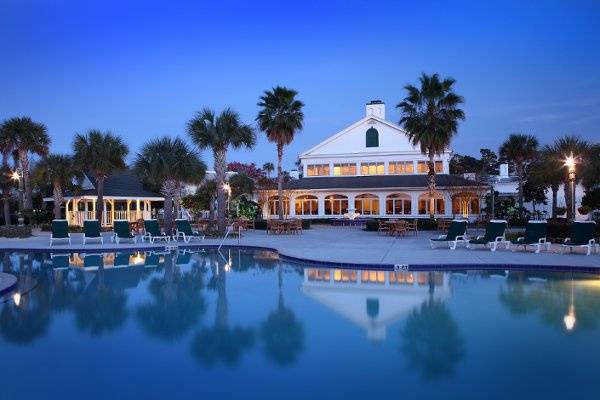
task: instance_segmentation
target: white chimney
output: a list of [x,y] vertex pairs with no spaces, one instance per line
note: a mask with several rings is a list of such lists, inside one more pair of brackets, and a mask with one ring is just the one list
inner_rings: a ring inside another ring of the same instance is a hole
[[504,164],[500,164],[499,168],[500,172],[500,178],[508,178],[509,176],[509,167],[507,163],[502,163]]
[[385,105],[383,101],[379,100],[373,100],[366,104],[366,116],[372,116],[377,117],[381,119],[385,119]]
[[289,176],[293,179],[299,179],[299,171],[297,169],[293,169],[289,171]]

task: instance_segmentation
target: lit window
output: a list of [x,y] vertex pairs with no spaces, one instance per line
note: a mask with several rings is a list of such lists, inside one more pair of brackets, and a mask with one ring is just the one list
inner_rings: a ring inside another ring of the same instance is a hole
[[295,209],[296,215],[318,215],[318,201],[316,196],[304,195],[302,196],[298,196],[295,201]]
[[330,174],[329,165],[327,164],[312,164],[307,166],[307,175],[310,176],[329,176]]
[[410,215],[412,211],[411,210],[411,201],[409,196],[404,194],[393,194],[386,197],[386,215]]
[[[278,196],[271,196],[268,200],[268,205],[269,215],[277,215],[278,213],[277,206],[278,208]],[[283,211],[284,215],[288,215],[289,213],[289,199],[286,197],[284,197],[283,204]]]
[[[418,161],[417,168],[417,172],[421,174],[428,173],[429,170],[427,161]],[[443,162],[441,161],[435,161],[434,164],[434,169],[435,173],[443,173]]]
[[330,195],[325,197],[325,215],[345,215],[348,211],[348,197],[341,195]]
[[369,163],[361,163],[361,175],[382,175],[385,173],[385,169],[384,164],[383,162],[373,162]]
[[355,211],[363,215],[379,215],[379,200],[377,196],[370,194],[364,194],[362,195],[356,196],[355,201]]
[[390,162],[388,168],[388,173],[391,175],[408,174],[412,174],[414,173],[414,169],[413,162],[411,161],[397,161],[395,162]]
[[334,164],[333,173],[334,171],[334,176],[341,176],[356,175],[356,164],[352,163],[340,163],[338,164]]
[[[418,213],[422,215],[431,214],[430,207],[430,201],[428,195],[424,195],[419,198],[418,204]],[[445,214],[445,203],[444,199],[440,198],[434,198],[434,210],[433,214]]]

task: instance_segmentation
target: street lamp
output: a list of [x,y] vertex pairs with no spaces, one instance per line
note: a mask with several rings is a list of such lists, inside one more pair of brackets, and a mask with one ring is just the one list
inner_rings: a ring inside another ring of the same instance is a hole
[[18,226],[24,226],[23,210],[24,206],[24,198],[23,175],[23,171],[19,166],[12,174],[11,178],[18,182],[19,203],[18,214]]
[[576,213],[575,189],[576,173],[575,165],[576,167],[576,162],[575,158],[572,153],[565,159],[565,165],[568,171],[568,177],[570,186],[571,198],[571,216],[574,221]]
[[229,211],[230,205],[230,199],[232,190],[230,185],[228,183],[224,183],[223,185],[223,189],[227,194],[227,214],[229,219],[230,209]]

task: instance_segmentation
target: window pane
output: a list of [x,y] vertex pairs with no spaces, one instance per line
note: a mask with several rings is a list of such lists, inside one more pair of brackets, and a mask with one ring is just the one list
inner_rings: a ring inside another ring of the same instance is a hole
[[378,163],[376,173],[380,175],[383,175],[385,173],[384,170],[384,164],[382,163]]
[[411,207],[411,200],[403,200],[403,213],[406,215],[410,215],[412,212]]
[[361,175],[368,175],[368,164],[363,163],[362,165],[361,163]]
[[425,200],[419,200],[418,205],[419,206],[418,209],[419,214],[426,214],[427,212],[427,201]]
[[408,174],[413,174],[414,172],[414,166],[412,162],[409,162],[405,163],[405,172]]
[[442,161],[435,161],[435,166],[434,168],[436,173],[442,173],[443,171],[443,165]]
[[334,176],[339,176],[341,175],[341,171],[342,167],[341,168],[340,164],[335,164],[334,167]]
[[396,163],[390,162],[388,166],[388,173],[391,174],[396,174]]

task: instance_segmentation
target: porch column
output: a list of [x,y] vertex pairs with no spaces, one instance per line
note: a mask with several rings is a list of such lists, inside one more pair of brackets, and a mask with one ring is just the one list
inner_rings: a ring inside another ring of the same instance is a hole
[[140,201],[138,198],[136,201],[136,220],[140,218]]
[[295,211],[295,207],[296,195],[290,195],[289,198],[289,216],[292,217],[296,216]]
[[445,211],[445,216],[452,216],[452,198],[450,194],[451,193],[445,192],[442,194],[444,195]]
[[130,206],[131,200],[127,200],[126,205],[126,217],[127,221],[129,221],[130,211]]
[[419,192],[412,192],[410,193],[411,199],[411,215],[414,216],[418,216],[418,202],[420,194]]
[[114,221],[112,222],[114,225],[115,213],[115,201],[113,200],[111,200],[111,221]]
[[386,200],[387,194],[383,193],[379,193],[378,195],[379,203],[379,215],[381,216],[385,216],[386,214]]
[[323,193],[319,193],[317,194],[318,208],[318,216],[325,216],[325,194]]
[[102,218],[102,224],[103,226],[107,225],[108,220],[107,213],[107,200],[103,200],[103,210],[104,210]]
[[356,212],[355,205],[355,193],[349,193],[347,194],[348,200],[348,212]]
[[69,204],[71,200],[66,200],[65,205],[65,219],[70,222],[69,213]]

